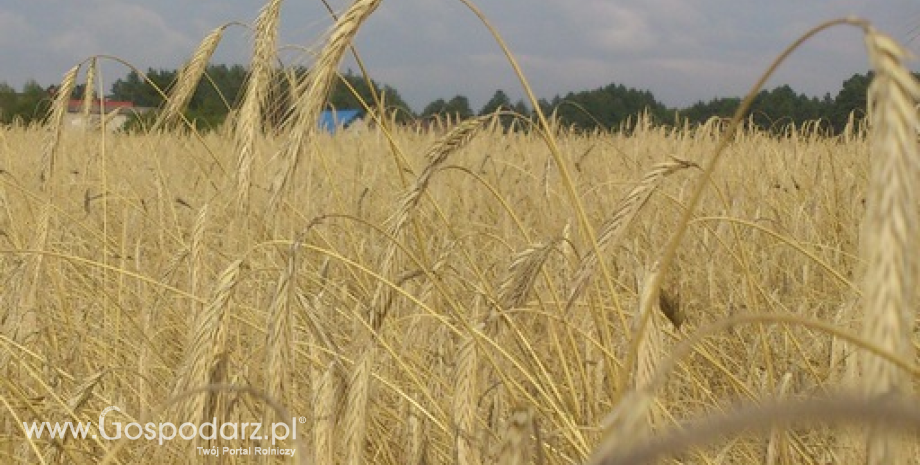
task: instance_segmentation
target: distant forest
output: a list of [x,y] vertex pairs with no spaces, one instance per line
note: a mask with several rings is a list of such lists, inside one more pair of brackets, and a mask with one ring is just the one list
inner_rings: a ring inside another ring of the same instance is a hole
[[[542,111],[554,115],[562,125],[588,131],[599,129],[618,129],[629,117],[647,111],[658,124],[699,124],[713,117],[730,117],[740,104],[742,97],[721,97],[706,102],[700,101],[686,108],[669,108],[658,101],[650,91],[630,88],[620,84],[611,84],[596,89],[574,92],[539,101]],[[820,120],[822,129],[832,134],[843,130],[852,111],[859,117],[864,113],[871,74],[856,74],[844,81],[836,95],[827,94],[819,98],[796,93],[788,84],[759,92],[750,114],[754,124],[764,129],[780,130],[792,123],[800,125],[806,122]],[[523,101],[513,102],[503,90],[496,90],[491,99],[479,110],[472,108],[468,98],[461,95],[433,101],[418,112],[412,110],[395,88],[372,81],[368,83],[363,77],[349,71],[342,75],[327,103],[334,108],[361,108],[361,99],[373,106],[371,88],[384,97],[385,105],[396,113],[397,120],[405,122],[438,116],[464,119],[502,109],[515,112],[526,118],[531,118],[531,107]],[[214,128],[222,123],[235,103],[241,99],[248,71],[243,66],[211,65],[188,106],[187,117],[201,129]],[[114,100],[130,101],[140,107],[161,107],[164,97],[151,83],[168,93],[178,74],[176,70],[149,69],[145,79],[135,71],[114,82],[107,97]],[[31,80],[20,91],[0,82],[0,123],[7,124],[17,121],[24,124],[40,121],[46,116],[49,100],[49,89]],[[265,117],[279,122],[290,106],[290,83],[306,74],[305,68],[290,74],[278,74],[274,88],[272,112]],[[74,98],[82,98],[83,88],[80,84],[74,91]],[[514,117],[504,116],[502,122],[510,127]]]

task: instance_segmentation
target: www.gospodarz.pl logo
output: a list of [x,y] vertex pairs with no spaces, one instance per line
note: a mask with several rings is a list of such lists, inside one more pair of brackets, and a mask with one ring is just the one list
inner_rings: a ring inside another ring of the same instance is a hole
[[[119,439],[157,441],[160,445],[176,439],[191,440],[198,438],[205,440],[213,440],[220,439],[230,441],[237,440],[268,441],[274,446],[276,441],[297,440],[297,425],[306,421],[305,417],[294,417],[289,424],[285,422],[276,422],[266,426],[259,422],[226,422],[218,423],[216,418],[200,425],[188,421],[177,426],[171,422],[148,422],[142,425],[136,422],[125,423],[114,421],[106,422],[106,416],[113,411],[120,412],[120,408],[112,406],[103,410],[99,416],[98,425],[94,428],[92,422],[79,423],[23,422],[23,427],[28,438],[39,439],[45,434],[52,439],[76,438],[74,439],[101,438],[108,440],[121,440]],[[295,449],[272,449],[255,447],[248,450],[255,455],[293,455]],[[231,453],[247,449],[224,447]]]

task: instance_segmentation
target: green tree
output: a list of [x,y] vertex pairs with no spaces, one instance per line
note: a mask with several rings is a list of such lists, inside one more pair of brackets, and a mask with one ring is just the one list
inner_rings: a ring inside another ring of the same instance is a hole
[[436,116],[441,116],[447,114],[447,102],[443,98],[439,98],[425,106],[420,115],[421,118],[428,118]]
[[45,121],[50,108],[51,98],[48,91],[37,82],[33,80],[29,80],[24,85],[21,92],[16,96],[15,103],[12,110],[13,118],[19,120],[24,124],[28,124]]
[[365,79],[363,75],[356,74],[349,70],[335,81],[328,101],[330,106],[339,109],[357,109],[364,110],[363,102],[373,109],[375,102],[371,89],[382,99],[388,110],[397,110],[397,120],[403,122],[413,118],[414,114],[395,88],[387,85],[381,85],[375,81]]
[[479,113],[480,116],[491,114],[497,111],[511,109],[512,105],[509,96],[501,89],[495,91],[495,92],[491,98],[482,108]]
[[867,98],[869,85],[874,74],[871,72],[865,74],[855,74],[847,80],[843,82],[842,87],[834,99],[829,115],[830,122],[836,132],[841,132],[846,126],[850,113],[857,112],[857,118],[864,117],[867,106]]
[[468,98],[461,95],[457,95],[446,101],[443,99],[438,99],[428,104],[423,110],[421,114],[422,118],[439,117],[443,118],[448,117],[454,120],[461,120],[470,118],[474,115]]
[[155,70],[151,68],[146,72],[146,79],[133,70],[124,78],[116,80],[111,87],[111,99],[133,102],[136,106],[147,107],[161,107],[164,101],[164,95],[167,95],[176,79],[178,72],[174,70]]
[[551,111],[555,111],[561,124],[587,130],[599,128],[604,129],[611,129],[616,128],[625,122],[627,118],[648,111],[652,117],[661,120],[669,113],[664,105],[657,101],[651,92],[639,90],[615,84],[610,84],[604,87],[593,90],[567,94],[564,98],[557,98],[553,101]]
[[17,98],[17,93],[14,88],[5,82],[1,82],[0,85],[0,123],[4,124],[8,124],[13,121]]

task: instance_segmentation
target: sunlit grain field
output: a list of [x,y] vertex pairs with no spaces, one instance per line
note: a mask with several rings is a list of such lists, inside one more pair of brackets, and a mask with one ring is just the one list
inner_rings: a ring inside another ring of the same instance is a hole
[[[770,134],[716,120],[700,127],[666,127],[638,117],[616,132],[581,133],[543,121],[527,131],[504,132],[495,118],[481,118],[439,132],[403,128],[382,115],[368,131],[327,135],[310,124],[313,109],[302,110],[285,131],[245,134],[245,111],[221,130],[202,135],[182,129],[123,134],[42,127],[9,127],[0,131],[0,266],[2,313],[0,340],[0,461],[7,463],[145,463],[217,461],[248,464],[257,448],[296,449],[296,463],[575,463],[626,460],[648,440],[670,432],[701,432],[685,448],[676,436],[655,446],[675,463],[854,463],[881,450],[915,458],[917,447],[886,431],[886,446],[866,446],[865,432],[880,418],[916,428],[918,410],[908,391],[916,381],[914,316],[885,327],[891,344],[877,339],[868,320],[887,321],[872,289],[903,276],[896,265],[874,282],[871,238],[884,237],[885,215],[871,215],[874,197],[884,206],[901,191],[873,197],[870,162],[883,157],[868,126],[855,124],[833,138],[806,126]],[[122,438],[55,439],[27,437],[23,422],[92,422],[105,415],[106,434]],[[223,439],[142,437],[146,425],[216,422]],[[872,384],[887,377],[909,398],[874,402]],[[262,422],[261,436],[297,428],[283,440],[255,439],[234,427]],[[875,359],[897,373],[867,376]],[[674,426],[701,417],[713,418],[697,430]],[[899,132],[891,130],[900,154],[912,149]],[[722,157],[709,178],[702,175],[717,152]],[[887,125],[904,123],[897,104]],[[892,290],[882,300],[903,311]],[[899,229],[902,209],[886,210]],[[894,70],[888,89],[905,87]],[[324,89],[306,84],[305,98]],[[868,391],[868,398],[838,396]]]

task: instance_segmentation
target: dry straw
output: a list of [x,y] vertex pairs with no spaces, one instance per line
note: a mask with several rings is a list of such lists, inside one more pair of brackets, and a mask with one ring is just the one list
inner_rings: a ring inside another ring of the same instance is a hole
[[[917,135],[918,120],[915,106],[920,94],[920,86],[903,63],[906,53],[895,41],[869,27],[866,32],[866,44],[875,75],[869,89],[872,162],[867,202],[867,211],[863,227],[863,243],[866,268],[863,292],[864,304],[864,334],[867,340],[907,360],[915,360],[914,346],[911,339],[915,310],[916,262],[918,242],[915,237],[918,225],[916,188],[918,182]],[[871,397],[883,397],[894,394],[905,394],[911,391],[911,377],[904,371],[874,354],[864,353],[864,368],[867,394]],[[877,428],[869,434],[868,459],[870,464],[902,463],[906,452],[900,438],[886,430]]]

